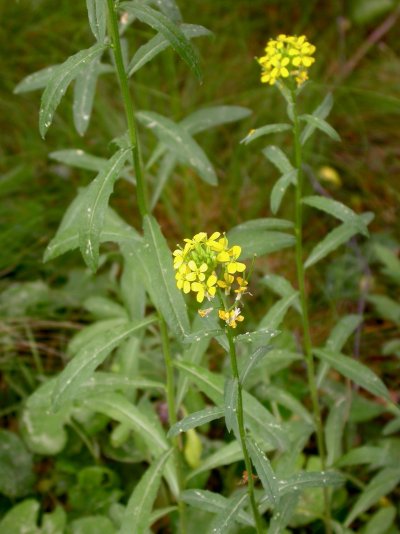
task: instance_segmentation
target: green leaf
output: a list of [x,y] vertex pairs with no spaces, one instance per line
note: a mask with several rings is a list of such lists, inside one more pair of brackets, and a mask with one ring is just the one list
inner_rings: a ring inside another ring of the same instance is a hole
[[246,137],[239,142],[246,145],[258,138],[265,135],[273,133],[278,133],[292,129],[292,126],[289,124],[271,124],[273,125],[268,125],[255,129],[250,130]]
[[356,384],[365,389],[374,395],[381,397],[391,402],[390,395],[386,387],[376,374],[367,367],[359,362],[338,352],[334,352],[326,349],[315,349],[314,351],[315,355],[323,361],[328,363],[333,368],[343,375],[351,380]]
[[22,497],[31,492],[34,480],[32,456],[27,450],[24,443],[16,433],[0,429],[0,493],[12,499],[18,497]]
[[272,402],[275,402],[285,407],[289,410],[294,414],[312,426],[314,425],[314,421],[311,415],[303,405],[302,403],[298,401],[295,397],[288,392],[283,389],[273,385],[274,384],[265,384],[262,390],[262,397],[266,398]]
[[250,353],[247,358],[242,360],[240,367],[240,382],[242,385],[245,383],[246,379],[253,369],[257,367],[257,366],[265,356],[272,348],[271,346],[260,346],[255,351]]
[[373,477],[364,489],[349,513],[344,523],[345,526],[349,526],[358,516],[367,510],[376,503],[384,496],[390,493],[398,484],[400,480],[400,467],[390,467],[383,470]]
[[326,463],[328,467],[333,465],[342,455],[342,449],[343,433],[346,422],[348,418],[349,404],[346,397],[341,397],[335,401],[335,402],[331,408],[324,427],[327,454]]
[[84,206],[80,221],[79,234],[80,247],[83,258],[88,267],[95,272],[98,266],[100,238],[101,232],[103,228],[105,216],[108,206],[109,198],[113,191],[115,181],[119,176],[122,169],[128,157],[128,150],[124,149],[119,149],[110,159],[105,167],[90,184],[85,191]]
[[212,523],[210,528],[210,532],[214,534],[225,534],[229,532],[236,520],[238,515],[242,508],[245,504],[248,498],[247,493],[237,493],[228,499],[224,509],[218,514]]
[[67,441],[67,435],[64,426],[70,416],[71,410],[70,406],[63,406],[58,413],[54,413],[51,408],[51,398],[55,387],[56,379],[52,379],[38,387],[32,395],[27,400],[23,412],[21,420],[20,428],[22,436],[29,449],[36,454],[45,455],[55,455],[62,451]]
[[395,283],[400,284],[400,260],[392,250],[387,247],[380,245],[376,243],[373,247],[373,251],[378,260],[382,263],[384,267],[382,271],[385,275],[391,278]]
[[[186,490],[180,495],[183,501],[191,506],[214,513],[219,513],[227,511],[228,502],[230,506],[231,501],[220,494],[211,492],[212,491],[197,489],[189,489],[191,490]],[[244,511],[239,509],[236,520],[239,522],[252,527],[254,524],[252,517]]]
[[258,476],[266,492],[266,495],[270,504],[274,509],[279,503],[280,498],[279,491],[278,482],[274,472],[268,459],[256,442],[248,438],[246,440],[249,452],[252,462],[254,465]]
[[289,523],[296,509],[298,502],[299,498],[299,494],[296,492],[284,495],[280,500],[279,504],[276,508],[273,515],[269,525],[268,534],[280,534],[285,531],[285,528]]
[[393,506],[387,506],[384,508],[382,508],[376,512],[368,522],[365,529],[363,534],[386,534],[395,521],[396,515],[396,508]]
[[116,534],[115,528],[113,524],[109,518],[103,515],[94,515],[76,519],[69,524],[69,534]]
[[362,315],[350,314],[342,317],[332,330],[326,343],[326,349],[336,352],[340,352],[344,346],[346,342],[350,336],[358,327],[362,321]]
[[[243,397],[245,423],[251,430],[257,440],[270,444],[279,449],[286,449],[289,445],[289,440],[286,432],[267,409],[254,397],[244,390]],[[223,406],[224,400],[224,380],[223,376],[213,373],[199,366],[183,362],[176,362],[175,365],[193,381],[201,391],[205,393],[216,405]]]
[[274,304],[269,310],[260,323],[260,326],[266,327],[272,330],[276,330],[282,322],[289,308],[292,306],[296,308],[298,304],[299,300],[299,294],[296,290],[293,293],[286,296],[281,299]]
[[174,424],[169,430],[167,437],[174,437],[180,433],[197,427],[220,418],[224,417],[224,409],[217,407],[211,407],[195,412],[184,418],[180,421]]
[[261,218],[259,219],[249,220],[236,226],[231,230],[230,229],[229,235],[233,236],[237,233],[252,231],[279,230],[288,230],[294,228],[293,222],[284,219],[274,218]]
[[297,179],[297,171],[298,170],[294,169],[289,172],[284,174],[278,179],[273,188],[271,192],[270,201],[270,206],[272,214],[276,214],[280,207],[283,198],[290,184],[296,185]]
[[[313,116],[321,119],[325,119],[329,114],[333,106],[333,98],[331,93],[328,93],[321,104],[316,108],[312,114]],[[309,121],[301,133],[300,141],[302,145],[306,144],[305,143],[314,132],[316,130],[316,126]]]
[[66,528],[67,517],[65,512],[62,506],[56,506],[53,512],[44,514],[43,513],[42,522],[41,534],[59,534],[64,532]]
[[[152,420],[150,416],[130,402],[122,394],[116,393],[103,393],[103,394],[82,399],[83,405],[95,412],[103,413],[109,417],[129,426],[132,430],[143,438],[152,456],[156,457],[167,450],[169,450],[169,444],[164,434]],[[165,475],[172,492],[176,497],[179,493],[179,487],[177,479],[176,472],[173,462],[171,460],[167,462],[165,470]]]
[[281,496],[296,491],[301,491],[305,489],[319,487],[335,487],[343,485],[346,479],[340,473],[333,471],[319,472],[306,471],[297,473],[285,480],[279,480],[279,491]]
[[164,453],[149,467],[136,486],[129,499],[124,515],[120,531],[120,534],[131,534],[133,525],[137,534],[147,533],[149,526],[150,514],[160,485],[163,472],[165,465],[173,450],[171,449]]
[[210,128],[244,119],[251,114],[251,110],[247,108],[239,106],[213,106],[197,110],[186,117],[179,123],[192,135],[194,135]]
[[101,333],[80,350],[58,377],[56,386],[53,397],[53,404],[56,409],[74,398],[80,386],[92,375],[94,371],[116,347],[120,345],[123,340],[145,327],[154,322],[154,318],[151,317],[137,323],[128,323]]
[[[287,279],[282,276],[271,273],[267,273],[260,281],[261,284],[266,286],[273,292],[279,296],[283,298],[292,295],[297,292],[292,285]],[[301,312],[300,301],[293,304],[297,311]]]
[[17,85],[14,90],[14,94],[19,94],[45,88],[54,73],[54,72],[58,65],[53,65],[40,70],[29,75],[22,80]]
[[[243,459],[243,454],[240,443],[236,440],[222,446],[218,450],[204,459],[199,467],[187,475],[187,480],[188,480],[205,471],[211,470],[215,468],[237,462]],[[221,412],[223,416],[223,411],[221,408]]]
[[106,33],[106,14],[107,5],[105,0],[86,0],[86,4],[88,13],[89,24],[93,34],[97,41],[102,42],[104,41]]
[[22,534],[40,534],[40,530],[37,526],[37,522],[40,506],[36,500],[32,499],[27,499],[13,507],[4,516],[0,522],[0,532],[5,533]]
[[[62,228],[60,227],[56,234],[47,247],[45,252],[43,261],[46,262],[55,258],[63,254],[68,251],[73,250],[79,247],[79,222],[80,208],[83,204],[85,197],[83,190],[80,198],[75,199],[64,215],[62,226],[68,216],[68,225]],[[108,208],[105,217],[104,225],[100,235],[100,243],[111,241],[122,245],[127,243],[139,245],[141,241],[139,234],[130,226],[126,223],[110,208]],[[73,213],[78,215],[77,219],[72,218]]]
[[266,231],[254,230],[238,231],[234,229],[227,233],[229,243],[241,246],[242,251],[239,259],[246,259],[253,258],[254,255],[259,256],[272,253],[286,248],[291,247],[295,244],[295,238],[291,235],[282,232]]
[[55,111],[59,104],[64,94],[72,80],[92,61],[103,53],[107,46],[98,42],[97,44],[88,49],[81,51],[67,59],[64,63],[57,66],[54,71],[50,79],[42,96],[39,118],[39,128],[41,136],[44,138],[48,129],[52,122]]
[[327,213],[340,220],[345,223],[349,223],[359,227],[359,232],[366,236],[369,236],[367,227],[363,219],[352,210],[340,202],[332,199],[320,196],[309,196],[302,199],[302,202],[307,205]]
[[51,152],[49,155],[50,158],[61,163],[71,166],[92,171],[99,172],[103,171],[107,164],[108,160],[104,158],[97,157],[87,153],[80,149],[68,149]]
[[309,114],[304,114],[299,116],[299,119],[304,121],[318,129],[323,132],[327,135],[332,139],[336,141],[341,141],[340,137],[336,130],[327,122],[323,119]]
[[279,170],[280,170],[282,174],[287,174],[295,170],[292,165],[288,158],[282,150],[276,146],[272,145],[263,149],[262,152],[267,159]]
[[225,421],[226,427],[229,433],[233,430],[235,431],[237,428],[237,416],[238,390],[238,380],[235,378],[230,378],[225,381],[224,394],[224,409]]
[[[130,77],[147,63],[164,50],[170,46],[170,41],[167,39],[160,33],[155,36],[146,43],[138,48],[127,68],[127,75]],[[202,36],[212,35],[212,32],[202,26],[190,24],[183,24],[179,27],[185,37],[189,39]]]
[[97,319],[101,319],[120,318],[125,319],[125,322],[129,320],[127,312],[124,307],[116,302],[110,298],[99,296],[91,296],[83,302],[83,307],[89,312]]
[[[344,223],[336,228],[326,235],[326,237],[315,246],[311,252],[305,263],[305,267],[307,268],[313,265],[322,259],[341,245],[347,242],[350,238],[359,233],[359,226],[352,223]],[[373,217],[370,213],[366,213],[359,216],[365,224],[369,224]]]
[[400,304],[386,295],[368,295],[367,299],[376,309],[377,313],[384,318],[400,326]]
[[75,128],[82,137],[85,133],[89,124],[92,111],[97,82],[99,71],[100,58],[98,56],[87,65],[86,69],[79,73],[76,79],[74,89],[73,114]]
[[[352,449],[338,460],[337,465],[341,467],[352,466],[366,464],[370,464],[371,468],[385,467],[391,465],[394,467],[399,463],[399,454],[393,454],[393,452],[390,448],[390,444],[385,440],[381,442],[380,446],[372,446],[366,445]],[[398,443],[396,442],[397,448],[398,450]]]
[[181,163],[186,164],[197,171],[200,177],[207,183],[211,185],[217,185],[218,181],[214,170],[211,164],[203,150],[191,136],[184,127],[163,116],[153,112],[147,111],[136,112],[137,119],[154,132],[161,142],[166,145],[169,149]]
[[150,296],[153,303],[162,314],[170,328],[181,339],[190,332],[190,326],[186,306],[182,294],[176,286],[175,275],[173,267],[172,256],[171,252],[168,246],[156,220],[151,216],[145,216],[144,221],[144,238],[142,247],[129,248],[124,246],[125,254],[131,255],[136,261],[144,284]]
[[262,328],[252,332],[248,332],[235,336],[235,343],[239,342],[244,343],[256,343],[260,342],[264,344],[264,345],[268,343],[272,338],[279,334],[279,331],[268,329],[270,328]]
[[123,2],[119,7],[128,13],[133,15],[146,24],[147,24],[160,33],[166,38],[174,49],[187,64],[200,82],[202,77],[200,68],[198,55],[190,41],[184,34],[180,28],[171,20],[161,13],[149,7],[137,2]]
[[210,340],[217,337],[221,336],[225,334],[224,330],[221,328],[217,328],[209,330],[198,330],[192,333],[185,336],[183,340],[183,344],[187,345],[188,344],[193,344],[198,342],[205,338],[209,338]]

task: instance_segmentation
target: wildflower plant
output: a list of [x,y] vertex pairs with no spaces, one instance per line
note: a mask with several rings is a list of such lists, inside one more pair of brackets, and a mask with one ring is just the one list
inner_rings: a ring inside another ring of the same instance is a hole
[[[182,534],[192,531],[226,534],[244,528],[258,532],[283,532],[307,504],[302,502],[303,491],[323,491],[324,506],[315,505],[315,521],[324,521],[326,532],[341,532],[340,515],[333,507],[332,489],[344,486],[345,478],[338,469],[345,426],[352,403],[351,381],[384,401],[389,412],[398,414],[383,383],[369,368],[341,353],[345,342],[362,319],[352,316],[342,319],[321,348],[312,342],[305,272],[356,234],[367,235],[371,214],[359,214],[333,199],[304,195],[303,147],[318,129],[337,141],[338,133],[325,121],[333,104],[329,94],[312,114],[299,114],[299,98],[314,62],[315,47],[304,37],[280,35],[266,44],[265,55],[259,58],[262,82],[278,88],[287,104],[288,123],[262,126],[248,133],[244,145],[270,133],[292,131],[294,149],[292,159],[276,146],[267,146],[262,152],[282,174],[271,192],[270,210],[275,216],[291,187],[295,197],[295,219],[263,218],[247,221],[223,233],[199,232],[172,252],[152,212],[175,165],[188,167],[210,187],[219,183],[211,161],[193,136],[197,131],[246,118],[251,111],[237,106],[213,106],[193,113],[178,122],[151,110],[141,110],[133,97],[134,74],[170,46],[200,80],[199,58],[190,40],[211,33],[200,25],[185,24],[175,0],[139,1],[87,0],[88,20],[95,43],[61,63],[29,76],[18,85],[17,93],[44,88],[39,115],[39,133],[45,138],[68,86],[74,82],[74,126],[82,136],[89,125],[98,78],[112,73],[118,82],[128,129],[112,141],[112,154],[102,158],[72,147],[51,153],[53,160],[95,173],[92,181],[78,192],[46,250],[45,261],[79,248],[86,265],[93,273],[116,255],[103,245],[111,241],[118,246],[122,270],[113,280],[119,303],[110,298],[94,298],[86,305],[100,319],[85,327],[71,341],[68,349],[71,359],[57,376],[47,380],[27,399],[21,423],[27,444],[35,454],[55,455],[63,451],[75,419],[89,419],[101,414],[107,432],[112,429],[107,451],[113,459],[146,465],[132,491],[101,517],[90,517],[92,530],[127,534],[148,532],[158,519],[165,518],[171,531]],[[250,299],[247,260],[292,247],[295,251],[297,289],[279,275],[268,273],[261,281],[281,297],[252,329],[243,304]],[[304,262],[303,211],[308,206],[333,216],[342,223],[319,242]],[[275,372],[303,359],[305,363],[312,413],[272,378]],[[108,204],[118,179],[125,179],[135,190],[136,207],[142,223],[141,229],[129,225]],[[241,461],[239,480],[227,497],[204,489],[210,470]],[[284,331],[283,320],[290,307],[299,315],[302,347],[285,348],[279,330]],[[131,54],[128,44],[129,31],[138,20],[157,33]],[[335,390],[329,382],[330,367],[343,375],[348,383],[337,386],[341,400],[339,404],[327,398],[321,407],[321,392]],[[204,432],[204,426],[222,419],[231,442],[216,445]],[[228,357],[219,364],[220,371],[210,371],[205,362],[213,337]],[[320,463],[299,469],[299,458],[315,433]],[[346,528],[365,511],[368,494],[355,503],[344,522]],[[155,134],[157,144],[145,151],[141,145],[141,127]],[[100,456],[88,435],[79,431],[98,464]],[[192,314],[186,300],[194,299],[199,313]],[[157,418],[156,405],[161,404],[166,414]],[[158,182],[148,171],[154,167]],[[36,501],[31,515],[38,513]]]

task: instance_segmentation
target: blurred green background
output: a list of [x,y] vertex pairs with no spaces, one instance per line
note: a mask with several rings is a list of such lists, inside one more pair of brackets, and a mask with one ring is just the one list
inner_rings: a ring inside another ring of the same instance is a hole
[[[400,181],[399,147],[400,77],[399,41],[396,29],[399,19],[398,3],[390,0],[310,1],[236,0],[179,2],[185,22],[205,25],[215,35],[194,40],[202,59],[204,82],[201,86],[171,49],[164,52],[134,76],[134,90],[137,109],[152,109],[176,120],[201,107],[225,104],[245,106],[254,112],[244,121],[202,133],[198,139],[216,168],[221,185],[215,189],[203,184],[189,169],[177,168],[155,212],[171,245],[198,231],[225,230],[244,220],[270,215],[268,198],[277,173],[259,152],[267,144],[264,138],[246,147],[238,143],[251,128],[284,120],[284,107],[277,90],[260,84],[256,56],[262,55],[267,39],[279,33],[305,33],[317,47],[316,62],[311,71],[312,82],[301,104],[310,112],[330,90],[334,93],[335,104],[329,120],[343,138],[339,145],[318,134],[308,149],[309,190],[322,187],[358,212],[374,211],[372,243],[381,242],[398,252]],[[94,177],[91,173],[66,167],[47,158],[50,151],[78,147],[96,155],[110,155],[110,140],[126,130],[118,88],[112,75],[104,75],[99,82],[94,111],[87,135],[81,139],[72,126],[71,90],[66,94],[45,142],[40,138],[37,127],[40,92],[13,95],[14,86],[29,73],[63,61],[70,55],[92,43],[84,1],[24,0],[0,3],[1,28],[0,33],[0,190],[1,206],[0,307],[8,342],[31,358],[29,331],[33,330],[41,355],[56,354],[49,368],[60,366],[57,360],[71,332],[86,316],[80,305],[87,294],[110,291],[114,271],[105,268],[95,280],[83,268],[79,253],[69,254],[49,264],[42,264],[42,255],[76,189]],[[318,316],[314,333],[316,339],[325,334],[337,312],[356,310],[361,279],[380,293],[393,294],[394,288],[384,278],[370,276],[366,262],[370,259],[369,247],[361,245],[341,252],[313,273],[313,313]],[[118,182],[111,204],[131,223],[139,226],[134,191],[127,182]],[[392,323],[372,318],[362,340],[372,359],[383,340],[396,332]],[[295,278],[291,251],[265,259],[268,269]],[[305,226],[305,238],[311,248],[331,227],[329,219],[322,217]],[[149,28],[139,24],[128,31],[129,54],[154,34]],[[150,154],[156,140],[147,131],[141,132],[144,157]],[[270,141],[291,151],[290,135],[281,134]],[[279,216],[291,218],[292,206],[289,198]],[[261,295],[260,308],[268,304]]]

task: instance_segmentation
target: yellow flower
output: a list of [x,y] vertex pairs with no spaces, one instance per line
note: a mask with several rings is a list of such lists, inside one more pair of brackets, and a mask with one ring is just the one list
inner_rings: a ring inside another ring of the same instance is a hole
[[236,299],[236,300],[240,300],[243,294],[247,293],[248,291],[247,289],[248,283],[246,280],[241,277],[237,277],[236,279],[237,285],[238,283],[238,288],[233,291],[237,294]]
[[233,281],[234,283],[234,276],[226,272],[224,274],[224,280],[218,280],[218,285],[219,287],[224,289],[225,290],[225,294],[229,296],[231,288]]
[[308,42],[305,36],[288,36],[281,34],[275,39],[270,39],[265,48],[266,55],[258,59],[258,61],[262,68],[261,79],[262,83],[268,83],[273,86],[278,79],[286,79],[291,77],[295,79],[297,85],[301,85],[304,81],[308,79],[308,70],[315,61],[313,54],[315,53],[316,47]]
[[188,267],[194,276],[192,281],[196,280],[196,278],[201,282],[205,280],[205,274],[204,274],[208,269],[208,267],[206,263],[202,263],[199,268],[193,260],[188,261]]
[[204,284],[204,282],[193,282],[191,285],[191,290],[197,293],[196,299],[199,303],[203,302],[205,296],[210,300],[215,296],[216,290],[215,284],[217,283],[217,276],[213,273]]
[[178,272],[176,273],[175,277],[177,281],[177,285],[178,289],[181,289],[185,294],[190,293],[192,280],[191,281],[192,276],[190,270],[183,268],[181,268],[185,266],[182,266]]
[[236,307],[232,310],[228,311],[221,309],[219,311],[219,318],[223,320],[226,324],[232,328],[236,328],[237,326],[237,322],[241,322],[245,319],[243,315],[241,315],[241,309]]
[[208,316],[213,310],[215,308],[211,307],[210,308],[204,309],[200,309],[198,310],[198,314],[203,318]]

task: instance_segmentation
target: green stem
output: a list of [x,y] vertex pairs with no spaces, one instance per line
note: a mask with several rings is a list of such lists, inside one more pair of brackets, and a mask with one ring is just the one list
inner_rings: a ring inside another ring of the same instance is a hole
[[133,101],[129,90],[128,79],[123,61],[118,25],[117,14],[114,5],[114,0],[107,0],[109,17],[109,30],[116,68],[121,90],[125,110],[132,153],[133,163],[136,181],[137,200],[140,213],[142,217],[149,213],[147,195],[146,184],[143,176],[140,158],[140,150],[135,117]]
[[[174,425],[177,421],[177,407],[175,401],[175,384],[173,364],[166,322],[160,313],[159,315],[159,319],[166,370],[167,377],[166,381],[167,401],[169,422],[170,426]],[[180,492],[184,490],[184,482],[181,456],[179,440],[178,436],[171,438],[174,449],[174,454],[177,473]],[[186,506],[183,500],[179,499],[178,503],[180,522],[180,533],[183,534],[187,533],[186,514]]]
[[256,526],[257,533],[262,534],[264,531],[261,517],[257,507],[254,491],[254,484],[252,466],[246,443],[246,436],[244,424],[244,419],[242,393],[242,388],[239,376],[239,372],[237,363],[236,350],[231,329],[228,325],[225,330],[229,345],[229,349],[230,359],[233,377],[237,379],[238,385],[237,414],[237,420],[242,450],[246,467],[248,483],[247,488],[250,501]]
[[[296,261],[297,277],[302,315],[303,342],[307,368],[307,377],[312,403],[317,439],[318,450],[321,461],[321,465],[323,472],[326,468],[326,455],[321,414],[315,375],[315,366],[313,354],[307,299],[305,284],[305,275],[303,261],[303,217],[302,202],[304,175],[302,167],[302,148],[300,140],[300,129],[297,105],[296,93],[292,89],[293,107],[293,125],[295,163],[297,170],[297,181],[295,201],[295,227],[296,249]],[[327,532],[331,533],[329,493],[327,488],[324,488],[325,526]]]

